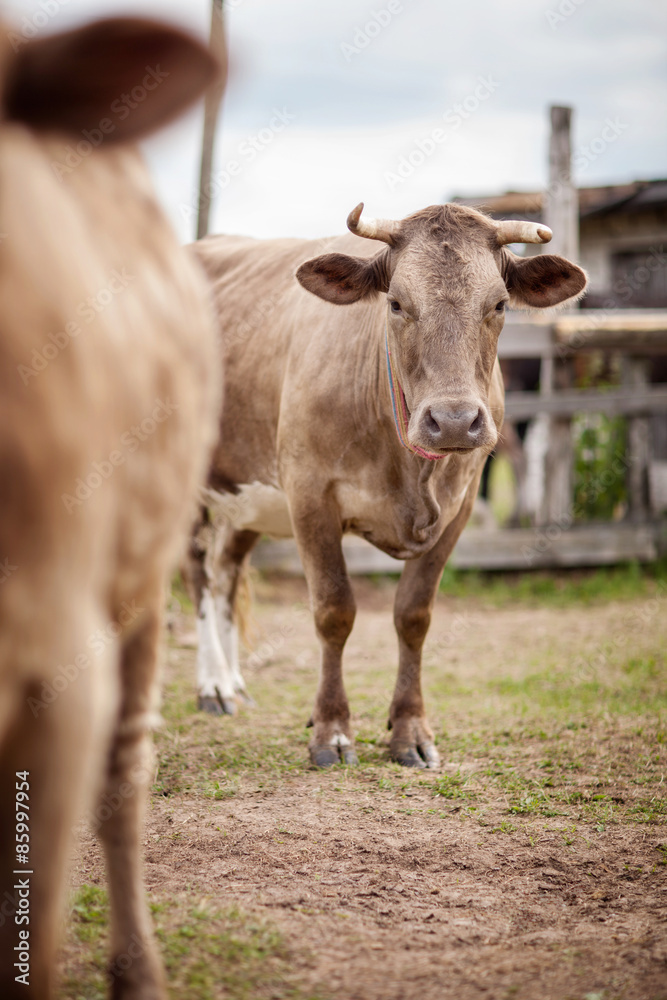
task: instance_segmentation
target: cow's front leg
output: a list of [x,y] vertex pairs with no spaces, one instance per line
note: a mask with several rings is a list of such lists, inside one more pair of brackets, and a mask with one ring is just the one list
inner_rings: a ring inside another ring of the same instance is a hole
[[398,585],[394,608],[394,620],[399,642],[399,669],[389,716],[388,726],[391,731],[390,753],[393,760],[405,766],[435,768],[439,766],[439,756],[435,746],[433,734],[426,717],[421,686],[421,666],[422,648],[429,627],[438,584],[447,560],[469,517],[477,490],[478,479],[468,491],[462,507],[455,519],[447,527],[433,549],[417,559],[407,562]]
[[342,678],[342,656],[345,643],[352,629],[355,615],[355,603],[342,552],[342,530],[337,511],[326,507],[293,509],[292,516],[296,537],[309,588],[315,624],[321,647],[321,669],[314,709],[309,724],[314,728],[309,747],[311,760],[317,767],[327,767],[337,763],[357,764],[357,757],[353,747],[349,707]]

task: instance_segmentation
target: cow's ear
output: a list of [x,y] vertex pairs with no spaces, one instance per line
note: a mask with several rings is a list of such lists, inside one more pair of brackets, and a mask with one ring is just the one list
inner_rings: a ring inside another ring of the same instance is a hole
[[76,30],[24,43],[9,63],[3,98],[3,117],[43,131],[59,131],[86,139],[86,133],[101,136],[105,143],[136,140],[168,122],[197,98],[220,71],[217,61],[203,44],[177,29],[147,19],[120,18],[102,20]]
[[579,267],[561,256],[542,254],[525,258],[518,257],[510,251],[503,250],[503,275],[510,297],[510,305],[521,307],[546,308],[578,299],[585,291],[587,280],[585,272]]
[[327,301],[338,304],[349,304],[382,291],[386,291],[388,287],[385,263],[385,256],[384,252],[371,258],[361,258],[340,253],[329,253],[304,262],[296,272],[297,279],[306,290]]

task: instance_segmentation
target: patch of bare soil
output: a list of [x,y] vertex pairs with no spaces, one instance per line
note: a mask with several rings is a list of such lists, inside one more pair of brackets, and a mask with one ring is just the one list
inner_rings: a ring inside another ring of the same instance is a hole
[[[588,848],[569,850],[557,834],[541,836],[539,844],[517,844],[501,833],[480,840],[480,832],[454,815],[410,817],[364,798],[334,808],[319,795],[319,774],[296,781],[269,797],[253,795],[219,803],[205,811],[159,803],[150,811],[146,852],[146,876],[150,894],[162,898],[188,891],[226,906],[237,903],[246,911],[266,912],[283,933],[301,970],[304,985],[348,1000],[402,1000],[447,998],[581,998],[590,993],[639,1000],[667,997],[667,870],[656,871],[655,835],[640,829],[611,829]],[[84,863],[88,869],[99,867],[96,847],[88,844]],[[188,836],[184,842],[172,836],[177,831]]]
[[[502,791],[489,807],[483,827],[454,800],[434,799],[431,788],[412,783],[402,796],[344,780],[344,771],[318,772],[305,768],[268,790],[252,786],[252,768],[235,797],[213,802],[191,794],[153,800],[146,820],[146,879],[152,899],[189,894],[225,907],[236,904],[245,912],[266,914],[285,936],[294,971],[306,994],[345,1000],[585,1000],[664,1000],[667,996],[667,867],[661,846],[667,838],[665,827],[655,823],[610,825],[588,837],[585,825],[578,823],[571,842],[545,824],[506,831],[501,824],[506,812]],[[483,610],[484,628],[470,630],[467,641],[480,646],[517,643],[527,617],[557,643],[566,619],[570,628],[590,629],[584,612],[541,609],[537,615],[525,610]],[[371,640],[390,633],[390,592],[357,586],[362,610],[350,647],[363,649],[366,657],[385,655]],[[299,582],[287,584],[260,615],[267,633],[283,619],[285,605],[305,599]],[[101,858],[94,840],[83,839],[76,874],[101,879]],[[289,651],[316,650],[310,624],[302,623]],[[451,607],[437,606],[431,632],[444,635],[451,626]],[[608,627],[599,608],[594,617],[603,634]]]

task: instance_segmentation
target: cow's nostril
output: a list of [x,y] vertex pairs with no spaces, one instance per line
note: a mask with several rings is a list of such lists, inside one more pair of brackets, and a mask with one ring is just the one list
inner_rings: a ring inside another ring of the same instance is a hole
[[441,431],[441,427],[437,420],[434,417],[430,409],[425,413],[425,419],[426,429],[433,434],[439,434]]
[[477,434],[478,432],[482,430],[484,424],[484,420],[481,408],[477,414],[476,418],[472,423],[469,428],[469,433],[473,435]]

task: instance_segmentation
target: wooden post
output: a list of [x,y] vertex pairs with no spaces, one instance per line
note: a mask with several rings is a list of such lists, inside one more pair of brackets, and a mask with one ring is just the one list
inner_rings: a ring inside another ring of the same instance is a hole
[[[628,419],[627,459],[628,463],[626,480],[628,495],[628,517],[635,522],[648,520],[649,510],[650,420],[649,416],[633,416]],[[630,386],[640,392],[648,383],[649,360],[645,358],[623,356],[621,363],[621,380],[623,385]]]
[[549,147],[549,171],[548,186],[545,197],[545,222],[553,231],[552,241],[544,247],[543,252],[559,254],[575,261],[579,255],[579,239],[578,194],[571,175],[571,134],[572,108],[567,107],[551,106],[550,111],[551,129]]
[[196,238],[199,239],[208,234],[212,199],[211,183],[216,126],[226,80],[226,47],[223,17],[223,0],[212,0],[212,8],[210,42],[211,49],[225,69],[220,78],[207,92],[205,98],[204,123],[199,184],[199,199]]
[[[549,182],[545,197],[545,222],[553,231],[553,240],[543,248],[545,253],[557,253],[576,261],[579,247],[578,230],[578,199],[571,175],[571,137],[570,133],[572,109],[567,107],[550,107],[551,129],[549,148]],[[545,458],[543,503],[538,515],[538,523],[545,524],[556,522],[563,525],[572,517],[573,503],[573,452],[571,418],[553,418],[549,421],[548,444]],[[567,388],[571,383],[570,362],[552,357],[542,360],[540,385],[541,393],[549,395],[559,388]]]

